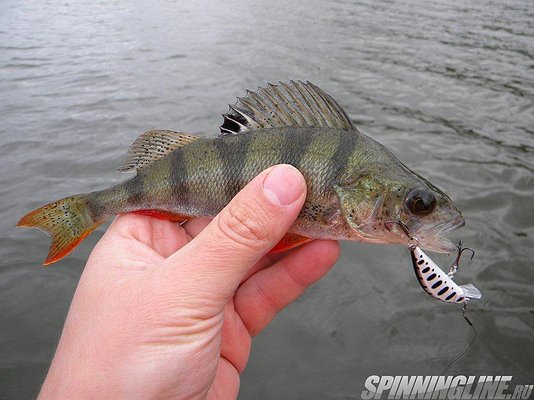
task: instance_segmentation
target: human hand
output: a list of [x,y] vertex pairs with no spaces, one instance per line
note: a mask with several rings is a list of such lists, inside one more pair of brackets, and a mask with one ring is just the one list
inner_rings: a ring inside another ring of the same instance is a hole
[[257,335],[279,311],[293,301],[332,267],[339,253],[338,242],[317,240],[286,254],[264,256],[282,237],[296,218],[305,200],[306,188],[302,175],[291,166],[276,166],[265,171],[252,181],[210,222],[205,219],[192,220],[182,225],[133,214],[118,216],[94,249],[83,272],[70,308],[59,345],[40,394],[41,399],[53,398],[236,398],[239,387],[239,375],[245,368],[249,355],[252,336]]

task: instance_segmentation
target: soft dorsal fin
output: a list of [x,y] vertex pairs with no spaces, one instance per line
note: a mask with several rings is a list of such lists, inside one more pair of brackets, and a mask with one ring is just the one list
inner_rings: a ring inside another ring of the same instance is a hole
[[351,131],[354,127],[347,115],[332,97],[310,82],[290,81],[289,85],[281,82],[277,85],[268,84],[267,88],[260,88],[255,92],[248,91],[246,96],[238,99],[235,105],[230,105],[227,113],[223,115],[224,121],[220,128],[221,136],[240,134],[260,129],[265,129],[277,127],[298,126],[312,126],[336,128]]
[[192,134],[167,130],[149,130],[138,137],[128,150],[127,154],[118,169],[121,172],[129,172],[141,169],[157,160],[162,158],[176,149],[186,145],[198,139],[200,137]]

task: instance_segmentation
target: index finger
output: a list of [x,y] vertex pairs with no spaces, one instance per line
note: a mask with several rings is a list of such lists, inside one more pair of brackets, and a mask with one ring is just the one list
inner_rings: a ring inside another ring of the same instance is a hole
[[335,241],[317,240],[296,250],[277,262],[273,266],[260,271],[253,275],[239,287],[234,297],[235,308],[252,337],[262,331],[277,313],[301,295],[310,286],[322,277],[333,267],[339,255],[339,243]]

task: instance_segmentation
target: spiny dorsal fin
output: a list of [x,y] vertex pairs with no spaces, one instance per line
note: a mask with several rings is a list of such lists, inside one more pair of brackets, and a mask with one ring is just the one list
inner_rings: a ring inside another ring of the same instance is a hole
[[328,127],[349,130],[355,129],[348,116],[335,100],[318,87],[309,82],[304,83],[300,81],[296,82],[290,81],[289,85],[281,82],[277,85],[268,84],[267,88],[260,88],[255,92],[247,91],[246,97],[239,98],[235,105],[230,105],[227,113],[223,115],[224,121],[220,128],[220,136],[240,134],[260,129],[265,129],[277,127],[298,126],[309,126]]
[[141,169],[157,160],[162,158],[176,149],[186,145],[198,139],[199,137],[188,133],[169,131],[171,130],[149,130],[138,137],[129,149],[126,156],[117,170],[123,172],[129,172]]

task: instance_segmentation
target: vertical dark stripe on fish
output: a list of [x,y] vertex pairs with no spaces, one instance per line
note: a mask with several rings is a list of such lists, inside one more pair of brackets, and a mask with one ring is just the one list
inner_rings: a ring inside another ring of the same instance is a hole
[[221,162],[222,173],[225,181],[225,192],[226,202],[228,202],[239,192],[243,185],[243,172],[247,155],[247,150],[255,135],[249,134],[238,135],[240,136],[228,137],[220,137],[214,140],[215,146],[219,154],[219,158]]
[[106,209],[103,204],[100,200],[98,196],[93,193],[89,193],[86,197],[87,206],[92,219],[96,221],[101,219],[105,215]]
[[132,179],[124,183],[124,189],[126,192],[126,199],[127,205],[132,206],[139,206],[143,201],[144,194],[143,190],[144,182],[144,175],[142,172],[138,172],[138,174]]
[[283,149],[280,159],[280,163],[285,163],[293,165],[295,168],[300,169],[302,159],[306,156],[306,151],[312,142],[317,136],[309,133],[310,132],[302,132],[298,134],[296,133],[288,133],[285,137]]
[[189,192],[187,182],[189,173],[187,167],[184,157],[183,150],[181,149],[173,152],[171,158],[169,176],[172,192],[172,201],[178,203],[184,207],[189,206]]
[[350,157],[353,153],[355,149],[356,145],[358,141],[358,136],[353,132],[346,133],[341,133],[339,136],[339,141],[335,152],[332,158],[333,172],[331,176],[333,180],[337,180],[347,166]]

